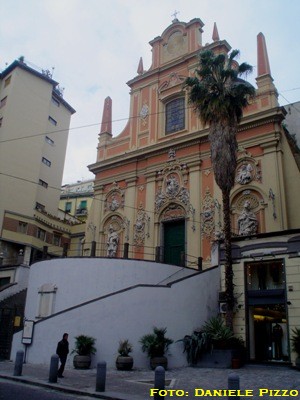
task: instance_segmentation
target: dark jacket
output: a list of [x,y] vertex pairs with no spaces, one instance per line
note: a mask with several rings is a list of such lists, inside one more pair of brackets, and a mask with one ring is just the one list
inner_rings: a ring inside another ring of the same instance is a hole
[[67,357],[67,356],[69,352],[69,344],[67,340],[63,339],[62,340],[58,342],[56,352],[57,355],[61,358]]

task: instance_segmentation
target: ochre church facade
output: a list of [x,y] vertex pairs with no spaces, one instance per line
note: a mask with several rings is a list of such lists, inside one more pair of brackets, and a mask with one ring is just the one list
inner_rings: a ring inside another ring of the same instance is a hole
[[[95,175],[95,197],[89,219],[85,247],[87,252],[92,241],[96,241],[96,256],[106,256],[110,229],[117,233],[116,256],[122,257],[125,242],[129,244],[129,257],[154,260],[155,256],[166,262],[196,267],[201,256],[204,268],[211,265],[211,243],[222,235],[222,212],[220,192],[214,181],[210,157],[210,148],[208,140],[208,128],[202,125],[193,109],[189,106],[183,84],[186,77],[193,75],[198,63],[199,50],[210,49],[216,53],[228,53],[232,47],[224,40],[220,40],[216,24],[213,31],[211,44],[202,45],[202,22],[199,18],[186,23],[175,20],[163,33],[150,42],[152,49],[152,64],[149,70],[144,71],[142,58],[138,66],[138,75],[128,82],[131,92],[129,120],[124,130],[117,136],[112,137],[111,122],[112,101],[109,97],[105,99],[96,163],[88,167]],[[259,34],[257,38],[258,58],[257,93],[256,98],[246,110],[238,132],[239,152],[235,186],[231,193],[232,229],[234,235],[278,231],[299,227],[299,214],[297,204],[297,189],[293,183],[293,176],[298,176],[299,172],[284,135],[282,125],[284,113],[277,100],[278,95],[272,80],[264,35]],[[247,212],[253,216],[253,228],[243,227],[243,213]]]

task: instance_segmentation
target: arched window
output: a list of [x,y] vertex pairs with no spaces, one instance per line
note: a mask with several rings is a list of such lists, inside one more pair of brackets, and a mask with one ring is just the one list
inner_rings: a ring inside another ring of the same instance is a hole
[[168,134],[176,132],[181,130],[185,128],[185,101],[184,97],[180,97],[171,101],[166,104],[165,123],[165,133]]

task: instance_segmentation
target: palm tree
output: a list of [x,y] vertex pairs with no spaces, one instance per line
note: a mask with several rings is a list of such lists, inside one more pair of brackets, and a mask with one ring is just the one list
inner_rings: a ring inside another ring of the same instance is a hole
[[233,50],[229,55],[221,54],[216,55],[210,50],[200,51],[200,64],[193,77],[186,78],[185,87],[188,91],[189,103],[193,105],[201,120],[205,125],[209,123],[209,138],[211,150],[211,158],[215,179],[222,193],[224,232],[225,266],[225,293],[227,304],[226,325],[232,329],[233,323],[234,291],[231,246],[230,194],[232,188],[234,184],[237,161],[237,143],[236,136],[238,125],[243,115],[243,110],[249,103],[250,98],[254,96],[255,90],[253,86],[240,77],[252,71],[252,66],[246,63],[239,64],[234,60],[239,54],[239,50]]

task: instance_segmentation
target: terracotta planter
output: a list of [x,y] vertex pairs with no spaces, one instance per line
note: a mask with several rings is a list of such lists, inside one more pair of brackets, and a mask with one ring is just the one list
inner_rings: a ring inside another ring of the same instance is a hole
[[73,359],[73,364],[75,369],[89,369],[91,364],[91,356],[89,355],[75,355]]
[[131,370],[133,366],[133,357],[129,356],[118,356],[116,360],[116,368],[119,370]]
[[240,367],[240,359],[236,358],[233,358],[232,361],[232,369],[239,369]]
[[163,366],[166,371],[168,366],[168,361],[167,357],[163,356],[160,357],[156,357],[150,358],[150,366],[152,370],[156,370],[154,369],[158,366]]

